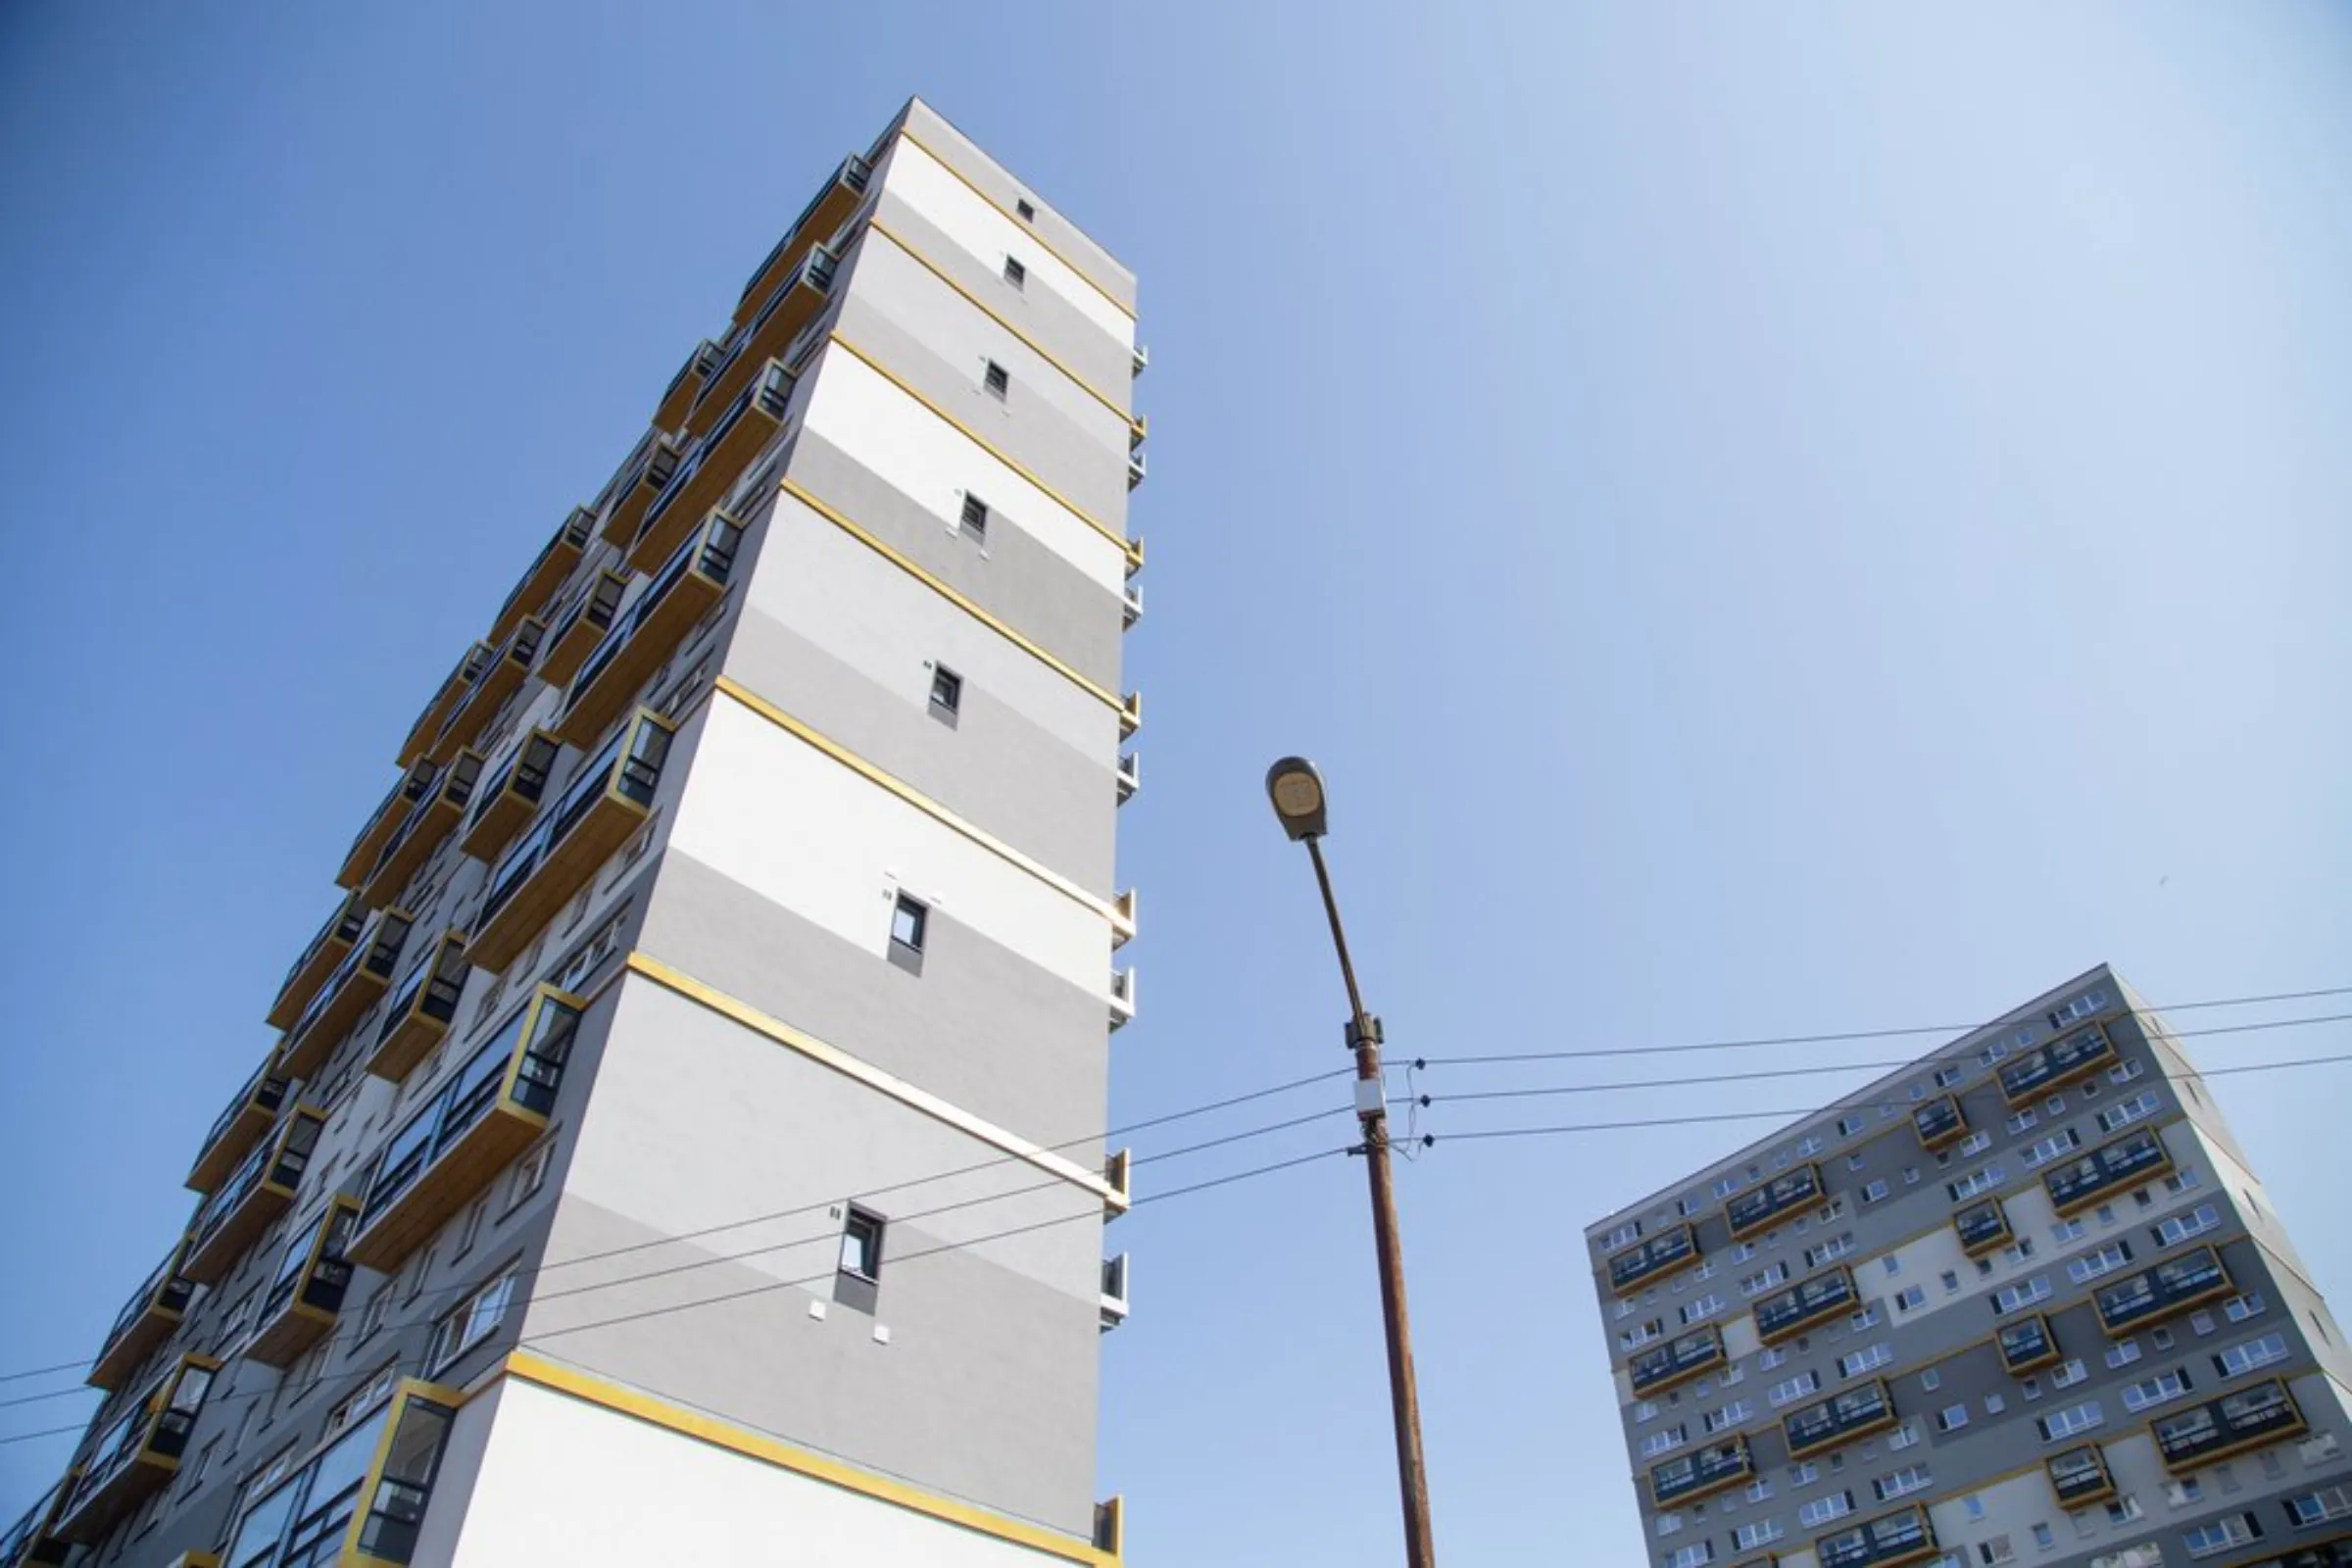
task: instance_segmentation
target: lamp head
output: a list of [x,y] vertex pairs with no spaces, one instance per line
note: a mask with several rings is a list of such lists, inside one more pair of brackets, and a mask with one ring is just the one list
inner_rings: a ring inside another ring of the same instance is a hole
[[1326,795],[1322,779],[1313,764],[1302,757],[1285,757],[1273,764],[1266,777],[1266,790],[1275,812],[1287,835],[1295,842],[1320,838],[1327,830]]

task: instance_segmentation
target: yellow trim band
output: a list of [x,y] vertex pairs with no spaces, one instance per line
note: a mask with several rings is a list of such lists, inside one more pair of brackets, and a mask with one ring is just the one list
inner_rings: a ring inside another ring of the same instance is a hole
[[954,164],[902,125],[897,134],[918,149],[1003,217],[1013,222],[1043,250],[1066,267],[1077,276],[1100,294],[1132,322],[1137,318],[1137,312],[1110,293],[1086,270],[1034,231],[1032,227],[1009,211],[956,168]]
[[877,216],[868,221],[868,229],[885,236],[927,270],[1025,345],[1080,388],[1120,417],[1140,439],[1145,433],[1147,423],[1091,383],[1056,356],[939,267],[908,240],[895,231]]
[[1141,566],[1142,555],[1138,545],[1088,513],[1054,489],[1032,470],[996,447],[979,433],[881,363],[876,358],[834,329],[828,339],[856,357],[880,375],[1051,499],[1091,529],[1119,547],[1133,566]]
[[1109,1209],[1124,1212],[1129,1205],[1129,1195],[1111,1187],[1099,1173],[1090,1171],[1054,1152],[1036,1145],[710,986],[641,951],[633,951],[626,959],[626,969],[805,1056],[1039,1169],[1095,1194]]
[[1094,698],[1116,710],[1125,707],[1122,698],[1083,675],[1072,666],[968,598],[813,494],[794,478],[787,477],[780,482],[782,492],[794,498],[995,632],[1059,673]]

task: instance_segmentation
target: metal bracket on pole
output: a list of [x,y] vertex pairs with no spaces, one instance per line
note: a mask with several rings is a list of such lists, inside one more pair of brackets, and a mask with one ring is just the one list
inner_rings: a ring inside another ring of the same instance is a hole
[[1376,1014],[1363,1014],[1363,1027],[1359,1029],[1358,1022],[1354,1019],[1348,1020],[1345,1027],[1346,1048],[1351,1052],[1360,1050],[1368,1044],[1376,1047],[1386,1042],[1380,1018]]

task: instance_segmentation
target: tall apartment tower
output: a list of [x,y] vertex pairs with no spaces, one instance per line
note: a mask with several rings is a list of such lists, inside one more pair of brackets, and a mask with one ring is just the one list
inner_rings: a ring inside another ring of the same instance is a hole
[[2178,1038],[2113,972],[2101,967],[1810,1117],[1592,1226],[1587,1231],[1646,1544],[1660,1568],[1756,1564],[1791,1568],[1984,1568],[2011,1562],[2060,1568],[2345,1568],[2352,1563],[2352,1471],[2343,1337]]
[[1127,1206],[1125,1156],[1103,1148],[1109,1034],[1133,1014],[1134,898],[1113,880],[1117,809],[1136,787],[1137,698],[1121,695],[1122,634],[1141,611],[1128,498],[1143,475],[1132,274],[918,100],[829,175],[652,407],[650,427],[593,501],[570,512],[389,751],[402,772],[329,874],[341,901],[271,997],[255,987],[274,1041],[193,1149],[193,1214],[104,1337],[89,1379],[110,1393],[56,1490],[7,1539],[0,1562],[276,1566],[1116,1563],[1121,1516],[1094,1486],[1100,1335],[1126,1313],[1124,1258],[1105,1259],[1103,1225]]

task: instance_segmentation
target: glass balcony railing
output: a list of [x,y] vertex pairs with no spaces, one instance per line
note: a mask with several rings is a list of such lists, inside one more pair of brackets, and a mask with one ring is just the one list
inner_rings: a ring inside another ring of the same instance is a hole
[[1106,1332],[1124,1322],[1130,1313],[1129,1285],[1129,1255],[1123,1252],[1113,1257],[1102,1260],[1101,1272],[1101,1329]]
[[274,1135],[260,1143],[223,1186],[201,1204],[190,1227],[182,1273],[199,1284],[218,1284],[270,1224],[289,1206],[295,1197],[324,1122],[324,1112],[309,1105],[297,1105]]
[[281,1254],[279,1265],[256,1318],[256,1332],[245,1352],[249,1359],[269,1366],[286,1367],[336,1325],[354,1271],[344,1253],[360,1208],[357,1199],[338,1195],[317,1218],[294,1234]]
[[2352,1533],[2327,1541],[2295,1544],[2280,1544],[2260,1557],[2232,1562],[2231,1568],[2352,1568]]
[[0,1568],[61,1568],[68,1560],[74,1544],[56,1533],[56,1523],[67,1495],[78,1477],[71,1471],[28,1508],[4,1535],[0,1535]]
[[2112,1498],[2118,1490],[2096,1445],[2085,1445],[2051,1456],[2044,1463],[2058,1504],[2069,1511]]
[[872,169],[864,158],[852,153],[836,170],[833,175],[803,210],[747,281],[732,321],[735,326],[747,325],[760,303],[770,297],[773,281],[797,264],[807,249],[833,235],[857,209],[868,187]]
[[1838,1313],[1852,1311],[1857,1298],[1849,1271],[1841,1267],[1808,1279],[1788,1290],[1758,1300],[1754,1308],[1755,1325],[1762,1342],[1769,1345],[1794,1335]]
[[474,801],[461,843],[462,852],[469,858],[490,862],[530,820],[540,807],[561,750],[562,741],[550,732],[535,728],[517,743],[476,790]]
[[240,1090],[210,1128],[185,1184],[194,1191],[211,1194],[235,1169],[275,1122],[292,1084],[288,1076],[271,1074],[267,1063]]
[[2005,1371],[2015,1377],[2061,1359],[2061,1352],[2046,1315],[2035,1313],[2001,1326],[1996,1335],[1996,1347]]
[[331,1049],[390,984],[414,920],[407,911],[395,908],[379,911],[288,1034],[279,1048],[275,1068],[287,1076],[308,1079],[324,1063]]
[[1964,1112],[1956,1100],[1947,1093],[1916,1107],[1912,1117],[1917,1134],[1924,1148],[1931,1152],[1941,1149],[1965,1135],[1969,1128]]
[[402,1124],[387,1143],[371,1174],[349,1255],[358,1265],[389,1272],[480,1192],[494,1176],[542,1134],[553,1106],[581,1015],[579,999],[542,984],[495,1034],[470,1054],[445,1087]]
[[185,1238],[142,1284],[117,1317],[84,1381],[108,1391],[119,1389],[179,1323],[194,1295],[194,1284],[178,1272],[185,1242]]
[[584,557],[586,547],[595,534],[595,514],[586,508],[575,508],[540,552],[501,605],[486,640],[495,645],[504,643],[526,616],[541,609]]
[[547,628],[543,621],[535,617],[522,620],[500,646],[497,658],[443,724],[427,756],[437,763],[446,763],[465,748],[471,747],[508,700],[523,685],[533,670]]
[[346,858],[335,877],[338,887],[357,890],[380,858],[382,851],[415,803],[430,791],[439,770],[419,755],[372,811],[348,848]]
[[2093,1150],[2078,1160],[2046,1170],[2041,1178],[2057,1214],[2064,1217],[2122,1192],[2144,1184],[2173,1169],[2173,1161],[2156,1129],[2144,1127]]
[[606,569],[559,612],[541,653],[539,674],[552,686],[566,686],[575,677],[581,664],[603,640],[620,610],[629,579],[625,573]]
[[1818,1165],[1809,1162],[1728,1201],[1726,1211],[1734,1240],[1765,1228],[1785,1216],[1821,1202],[1824,1194]]
[[459,1002],[471,967],[466,934],[455,929],[445,932],[437,944],[415,964],[394,991],[384,1014],[366,1069],[373,1076],[398,1082],[406,1077],[444,1038],[456,1015]]
[[368,906],[356,891],[348,895],[291,965],[266,1020],[272,1028],[285,1029],[297,1020],[358,938],[368,917]]
[[724,513],[711,513],[703,528],[681,545],[587,658],[567,688],[564,710],[554,729],[568,745],[587,746],[619,714],[731,583],[742,529]]
[[669,484],[683,455],[682,443],[664,432],[652,431],[615,484],[600,532],[602,539],[625,548],[635,537],[647,511]]
[[487,642],[477,642],[470,647],[458,665],[443,681],[418,716],[398,754],[397,764],[407,769],[421,758],[451,712],[489,665],[495,655],[495,648]]
[[1959,1209],[1953,1216],[1953,1224],[1964,1254],[1975,1257],[2009,1244],[2015,1239],[2003,1205],[1998,1199],[1986,1199]]
[[2016,1058],[2001,1068],[1999,1079],[2004,1098],[2014,1107],[2115,1064],[2117,1052],[2104,1023],[2093,1023]]
[[647,710],[643,710],[577,771],[559,798],[501,858],[490,876],[468,947],[474,964],[494,972],[505,969],[529,941],[631,836],[650,814],[673,733],[671,724]]
[[1685,1222],[1610,1256],[1606,1261],[1611,1291],[1620,1295],[1646,1282],[1667,1277],[1696,1263],[1700,1257],[1692,1227]]
[[1707,1327],[1632,1356],[1628,1363],[1629,1380],[1635,1394],[1646,1396],[1697,1376],[1725,1360],[1725,1347],[1719,1329]]
[[2101,1323],[2111,1337],[2170,1318],[2197,1305],[2233,1293],[2236,1287],[2217,1249],[2209,1245],[2199,1247],[2094,1293],[2093,1302]]
[[284,1483],[251,1500],[239,1518],[222,1561],[236,1568],[308,1568],[320,1564],[404,1565],[413,1561],[443,1448],[464,1395],[411,1379],[402,1381],[382,1406],[334,1437]]
[[395,902],[445,837],[463,819],[483,766],[480,755],[466,749],[448,760],[435,789],[413,807],[363,886],[360,897],[371,907],[381,909]]
[[1817,1539],[1814,1549],[1820,1568],[1886,1568],[1933,1558],[1938,1551],[1927,1509],[1915,1505]]
[[753,319],[730,334],[721,359],[697,399],[687,428],[708,424],[711,416],[742,392],[747,376],[764,361],[785,355],[798,335],[823,310],[829,299],[840,262],[834,252],[821,243],[811,247],[797,266],[771,291]]
[[2291,1391],[2283,1380],[2273,1379],[2153,1422],[2150,1431],[2163,1465],[2175,1474],[2199,1469],[2226,1458],[2296,1437],[2309,1429]]
[[686,455],[671,481],[648,509],[627,555],[628,565],[642,573],[658,569],[704,516],[722,504],[738,478],[781,428],[789,410],[795,375],[779,360],[769,359]]
[[59,1517],[58,1534],[79,1543],[95,1543],[125,1514],[169,1483],[176,1471],[220,1362],[209,1356],[189,1354],[171,1367],[145,1395],[104,1429],[85,1451],[75,1483],[69,1492]]
[[1883,1381],[1876,1380],[1784,1416],[1783,1423],[1791,1458],[1856,1440],[1893,1426],[1897,1419],[1887,1386]]
[[1649,1484],[1655,1506],[1660,1509],[1679,1507],[1748,1480],[1756,1472],[1746,1440],[1737,1437],[1655,1465],[1649,1473]]

